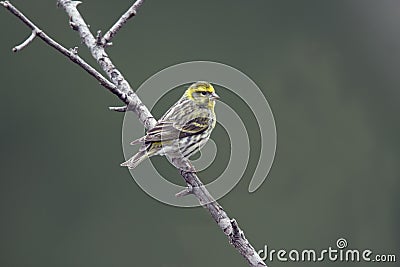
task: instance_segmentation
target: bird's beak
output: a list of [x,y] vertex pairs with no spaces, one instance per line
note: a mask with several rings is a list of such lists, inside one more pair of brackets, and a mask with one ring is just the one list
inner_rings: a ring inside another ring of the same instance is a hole
[[215,92],[211,94],[210,97],[211,100],[217,100],[221,98],[219,97]]

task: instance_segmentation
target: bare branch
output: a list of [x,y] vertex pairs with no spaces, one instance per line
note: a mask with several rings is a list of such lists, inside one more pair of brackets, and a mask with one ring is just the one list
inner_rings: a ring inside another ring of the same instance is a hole
[[20,51],[28,45],[33,41],[37,34],[36,30],[32,30],[31,34],[24,42],[19,45],[15,46],[12,50],[14,52],[18,52]]
[[248,262],[250,266],[257,267],[267,266],[266,265],[261,258],[254,248],[245,237],[244,232],[240,228],[237,223],[235,219],[230,219],[227,214],[223,209],[221,205],[217,202],[215,200],[204,186],[195,173],[181,171],[181,174],[185,180],[189,188],[192,188],[192,192],[196,197],[199,201],[201,205],[209,211],[211,215],[218,225],[223,231],[227,237],[228,237],[229,241]]
[[[78,56],[75,48],[70,51],[66,49],[45,34],[30,21],[19,11],[7,1],[0,3],[29,27],[37,32],[38,37],[79,65],[98,80],[105,87],[120,98],[127,106],[125,107],[109,108],[113,110],[120,111],[131,110],[138,115],[139,119],[147,129],[154,127],[156,121],[147,108],[133,91],[128,83],[122,75],[112,63],[105,51],[103,46],[99,45],[96,39],[92,34],[77,9],[79,1],[63,0],[59,0],[58,4],[64,8],[70,18],[70,24],[74,30],[78,31],[83,41],[99,64],[111,79],[111,83]],[[194,172],[180,171],[187,184],[188,188],[182,192],[178,193],[178,196],[193,194],[199,201],[202,206],[208,210],[213,218],[228,238],[230,242],[248,262],[250,266],[257,267],[267,266],[245,237],[244,233],[239,227],[235,219],[231,220],[223,209],[215,200],[207,190]],[[129,16],[125,19],[120,18],[123,22],[114,33],[115,34],[129,18]]]
[[111,40],[117,33],[128,20],[136,15],[138,10],[142,4],[143,4],[144,0],[137,0],[121,17],[110,29],[104,36],[101,41],[102,44],[105,45],[109,44]]
[[58,5],[64,9],[68,15],[71,23],[74,25],[74,28],[79,34],[83,43],[87,46],[93,56],[97,61],[102,69],[104,70],[111,80],[116,86],[120,94],[123,94],[127,96],[127,101],[123,101],[128,105],[128,109],[132,109],[144,126],[148,129],[152,127],[156,124],[156,121],[147,108],[136,95],[127,81],[122,74],[114,65],[103,47],[97,44],[97,40],[90,31],[87,25],[77,9],[77,7],[80,3],[79,1],[63,0],[58,0]]

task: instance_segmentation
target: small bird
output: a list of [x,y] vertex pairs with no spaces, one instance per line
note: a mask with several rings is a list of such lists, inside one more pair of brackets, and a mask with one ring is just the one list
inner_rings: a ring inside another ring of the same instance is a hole
[[209,138],[212,131],[216,124],[216,117],[214,109],[215,103],[219,97],[210,83],[202,81],[193,84],[188,88],[180,99],[166,112],[153,128],[148,131],[146,135],[132,142],[132,145],[142,143],[139,152],[121,165],[133,169],[145,159],[155,155],[165,155],[176,167],[190,171],[195,171],[193,167],[187,159],[205,145]]

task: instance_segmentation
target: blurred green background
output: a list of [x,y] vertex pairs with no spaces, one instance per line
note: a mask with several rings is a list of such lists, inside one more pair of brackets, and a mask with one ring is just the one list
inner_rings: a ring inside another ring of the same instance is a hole
[[[270,103],[276,120],[278,140],[276,157],[268,178],[259,190],[250,195],[247,190],[255,164],[254,156],[245,176],[234,190],[220,201],[229,215],[237,219],[255,248],[298,249],[335,247],[336,240],[341,237],[346,238],[350,248],[370,249],[376,253],[396,254],[399,262],[400,234],[399,181],[400,137],[399,117],[400,109],[400,1],[352,1],[150,1],[145,2],[139,13],[116,37],[108,51],[112,59],[134,88],[158,71],[173,64],[195,60],[209,60],[228,64],[244,72],[257,83]],[[121,144],[122,114],[110,112],[106,107],[120,104],[118,100],[103,88],[88,74],[38,39],[20,53],[12,54],[11,49],[31,33],[17,18],[0,8],[1,37],[0,48],[1,89],[0,94],[1,138],[0,163],[0,266],[213,266],[247,266],[246,262],[228,243],[225,236],[203,208],[182,209],[164,205],[148,196],[133,182],[127,170],[118,166],[123,160]],[[14,0],[14,4],[51,36],[67,47],[79,46],[80,55],[97,67],[75,33],[68,27],[68,19],[63,10],[57,9],[55,0],[30,1]],[[108,29],[133,1],[86,0],[79,8],[93,31]],[[269,266],[309,266],[313,263],[285,263],[274,260]],[[322,265],[337,266],[364,266],[365,263],[326,262]],[[171,180],[181,181],[175,169],[169,168]],[[249,109],[238,104],[238,113],[247,114]],[[164,110],[176,100],[162,101]],[[257,135],[252,142],[253,149],[257,154]],[[371,262],[369,266],[383,265]]]

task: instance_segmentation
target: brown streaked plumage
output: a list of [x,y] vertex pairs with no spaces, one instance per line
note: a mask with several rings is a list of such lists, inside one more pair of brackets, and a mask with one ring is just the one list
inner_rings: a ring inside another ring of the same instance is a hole
[[148,131],[145,136],[134,141],[130,144],[135,144],[142,143],[139,152],[121,165],[133,169],[145,159],[154,155],[167,155],[171,158],[180,158],[187,159],[205,145],[209,138],[212,131],[216,124],[216,117],[214,109],[215,104],[215,100],[219,98],[211,84],[207,82],[196,82],[189,87],[182,96],[162,117],[153,128]]

